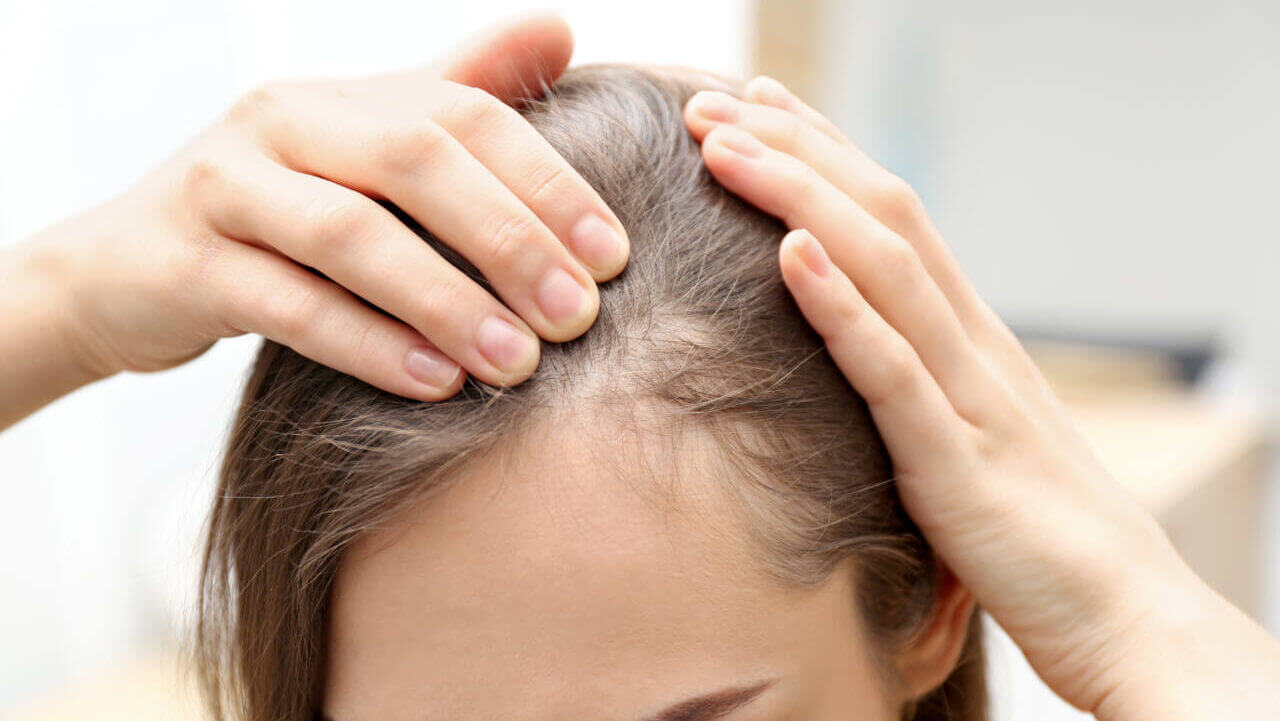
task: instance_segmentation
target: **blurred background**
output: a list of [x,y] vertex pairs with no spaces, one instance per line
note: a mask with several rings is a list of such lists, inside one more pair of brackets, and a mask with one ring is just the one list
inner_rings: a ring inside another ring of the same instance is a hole
[[[562,10],[579,37],[576,60],[681,63],[746,78],[759,71],[775,75],[813,101],[877,159],[915,185],[980,290],[1032,348],[1105,462],[1162,521],[1186,556],[1209,581],[1275,632],[1280,626],[1280,467],[1276,461],[1280,355],[1280,233],[1274,220],[1280,186],[1280,5],[1270,0],[1086,0],[1055,4],[996,0],[734,0],[530,3],[505,0],[483,2],[173,0],[46,0],[39,4],[2,0],[0,21],[0,243],[8,243],[117,193],[217,117],[238,95],[269,79],[358,74],[421,64],[502,15],[547,7]],[[198,718],[196,705],[171,663],[193,587],[197,543],[225,430],[256,341],[248,338],[222,342],[197,362],[157,376],[120,376],[79,391],[0,435],[0,719]],[[1007,640],[995,634],[991,664],[996,718],[1068,719],[1082,716],[1052,699]]]

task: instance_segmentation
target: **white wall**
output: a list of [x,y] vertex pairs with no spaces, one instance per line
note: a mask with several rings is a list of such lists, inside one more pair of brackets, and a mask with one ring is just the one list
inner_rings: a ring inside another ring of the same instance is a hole
[[[10,242],[71,212],[115,194],[218,115],[239,93],[268,79],[332,74],[351,75],[422,64],[484,24],[513,11],[550,6],[562,9],[578,33],[578,61],[621,60],[680,63],[741,75],[747,62],[746,0],[683,2],[656,0],[640,5],[579,1],[554,3],[498,2],[468,3],[382,0],[303,2],[120,0],[108,3],[78,0],[31,3],[4,0],[0,10],[0,243]],[[227,420],[255,342],[240,339],[223,343],[197,362],[162,375],[117,377],[64,399],[0,436],[0,710],[32,694],[99,673],[174,631],[179,606],[193,581],[192,557]]]
[[821,103],[874,154],[916,184],[982,294],[1009,320],[1034,325],[1177,335],[1217,332],[1226,349],[1242,359],[1272,410],[1280,406],[1276,369],[1280,367],[1280,229],[1275,220],[1280,180],[1280,4],[1270,0],[1082,0],[1066,3],[1021,2],[1017,0],[854,0],[831,3],[829,72]]

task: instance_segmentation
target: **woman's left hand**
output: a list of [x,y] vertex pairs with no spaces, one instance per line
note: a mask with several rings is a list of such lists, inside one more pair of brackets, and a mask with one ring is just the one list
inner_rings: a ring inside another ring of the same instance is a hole
[[1280,688],[1280,645],[1192,574],[1152,516],[1137,504],[1100,464],[1015,336],[974,290],[910,187],[872,161],[831,123],[775,81],[760,77],[745,86],[742,100],[720,92],[698,92],[685,108],[685,118],[710,170],[724,186],[792,227],[779,252],[783,279],[849,381],[865,400],[891,455],[903,503],[937,553],[1018,645],[1044,680],[1065,700],[1104,719],[1248,717],[1272,712],[1266,689]]

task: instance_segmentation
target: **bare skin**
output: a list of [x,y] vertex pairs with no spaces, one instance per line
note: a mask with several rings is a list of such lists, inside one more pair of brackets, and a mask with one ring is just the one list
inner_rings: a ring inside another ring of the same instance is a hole
[[973,289],[911,188],[873,162],[832,124],[774,80],[759,77],[746,86],[741,100],[716,92],[700,93],[686,106],[686,123],[703,144],[703,157],[717,180],[793,228],[780,246],[780,267],[789,289],[851,383],[867,401],[892,457],[903,502],[940,556],[1020,647],[1041,677],[1067,702],[1111,721],[1146,719],[1275,718],[1280,678],[1280,643],[1194,576],[1156,523],[1101,466],[1016,338]]
[[[468,374],[492,383],[518,383],[537,366],[537,337],[560,341],[584,332],[595,316],[595,283],[613,276],[626,264],[625,235],[595,195],[500,104],[557,77],[572,52],[564,23],[543,18],[518,24],[431,70],[364,81],[286,85],[254,94],[134,190],[0,253],[0,429],[76,388],[122,370],[158,370],[191,360],[219,338],[254,331],[391,392],[426,401],[448,397]],[[1067,701],[1106,720],[1276,718],[1280,644],[1197,578],[1179,558],[1153,519],[1132,501],[1099,464],[1014,336],[974,291],[911,189],[871,161],[831,124],[775,82],[763,77],[748,83],[742,101],[714,92],[693,98],[685,116],[712,172],[727,187],[795,228],[780,244],[780,272],[855,388],[866,398],[895,463],[905,504],[941,556],[977,600],[1012,636],[1044,679]],[[461,280],[367,198],[391,198],[479,265],[495,283],[497,299]],[[751,672],[784,673],[790,668],[777,656],[772,668],[717,667],[722,676],[611,690],[612,710],[647,711],[706,684],[736,683]],[[712,557],[690,559],[722,574],[708,584],[734,578],[757,596],[724,602],[808,606],[816,614],[829,612],[821,596],[789,599],[750,585],[737,566]],[[848,667],[856,678],[857,629],[841,627]],[[804,635],[803,619],[779,620],[777,632]],[[945,653],[923,653],[925,669],[945,668]],[[598,499],[604,512],[626,507],[623,498]],[[760,704],[783,694],[781,682],[761,692]],[[355,296],[374,302],[397,320],[370,312]],[[657,556],[633,559],[640,574]],[[330,280],[306,273],[303,266],[319,267]],[[652,576],[655,595],[670,580]]]
[[[512,384],[529,377],[539,361],[539,338],[560,342],[580,335],[593,322],[599,305],[595,282],[615,276],[629,256],[625,231],[592,188],[508,105],[553,82],[569,61],[573,40],[562,20],[541,16],[498,29],[427,69],[349,81],[310,81],[265,87],[246,96],[219,121],[123,195],[36,235],[0,256],[0,311],[6,324],[0,346],[0,429],[81,385],[124,371],[155,371],[190,361],[223,337],[256,332],[392,393],[435,401],[456,394],[468,373],[491,384]],[[480,268],[497,292],[494,297],[455,268],[371,198],[388,198]],[[389,313],[389,318],[359,303],[359,297]]]
[[[705,696],[748,690],[724,719],[738,721],[895,721],[904,703],[943,682],[961,653],[974,601],[964,588],[952,583],[942,594],[935,620],[909,647],[883,659],[859,617],[851,566],[842,567],[817,588],[798,588],[770,578],[748,533],[746,515],[729,494],[731,468],[718,467],[710,435],[691,437],[677,462],[676,493],[645,493],[654,482],[636,469],[653,466],[631,461],[647,442],[641,436],[603,448],[586,448],[571,439],[600,436],[590,413],[573,412],[469,465],[443,493],[425,498],[386,526],[362,538],[341,562],[332,597],[325,710],[331,721],[406,721],[425,718],[638,721]],[[900,682],[886,684],[881,662],[888,662]]]

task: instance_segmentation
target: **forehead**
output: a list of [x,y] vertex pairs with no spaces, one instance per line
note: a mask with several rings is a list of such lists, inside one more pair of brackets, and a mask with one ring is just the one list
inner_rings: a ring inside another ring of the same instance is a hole
[[[537,433],[470,463],[447,488],[416,503],[384,528],[367,535],[344,558],[335,581],[329,635],[326,710],[335,721],[422,719],[634,719],[692,695],[780,676],[811,677],[822,648],[838,636],[843,648],[859,635],[848,574],[838,574],[821,587],[802,589],[781,584],[765,574],[744,528],[745,519],[721,489],[733,479],[707,477],[730,471],[712,462],[698,438],[682,445],[674,464],[640,463],[644,449],[619,440],[604,450],[561,427],[558,432]],[[645,477],[674,469],[701,481]]]

